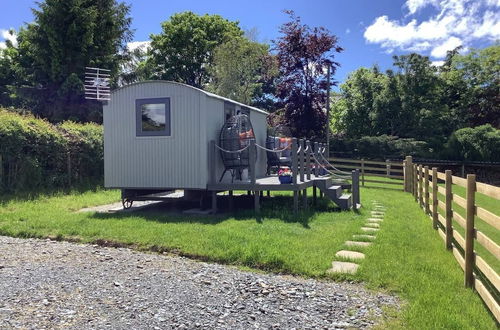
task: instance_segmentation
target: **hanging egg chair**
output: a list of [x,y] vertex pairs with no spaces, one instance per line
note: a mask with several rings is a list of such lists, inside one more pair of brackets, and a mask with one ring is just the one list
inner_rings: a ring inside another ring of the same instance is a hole
[[252,125],[248,116],[243,114],[239,114],[231,117],[225,123],[220,131],[219,142],[221,156],[225,169],[219,181],[221,181],[227,171],[231,171],[232,180],[233,182],[236,175],[241,176],[241,172],[245,169],[249,167],[250,161],[250,153],[251,151],[249,147],[251,140],[255,140],[255,135]]

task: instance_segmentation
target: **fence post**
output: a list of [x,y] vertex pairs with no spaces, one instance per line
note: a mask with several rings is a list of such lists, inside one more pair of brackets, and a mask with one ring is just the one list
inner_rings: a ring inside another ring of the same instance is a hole
[[356,170],[352,170],[352,190],[353,202],[353,206],[354,210],[357,210],[358,204],[360,204],[360,199],[359,180],[359,169],[354,169]]
[[424,168],[424,198],[425,212],[426,214],[430,214],[429,197],[429,168],[430,167],[426,166]]
[[362,185],[364,188],[365,184],[365,176],[364,161],[365,163],[364,159],[361,159],[361,173]]
[[465,243],[465,287],[473,287],[474,278],[473,277],[474,253],[474,240],[475,232],[474,225],[475,209],[476,175],[474,174],[468,174],[467,177],[466,205],[466,220]]
[[435,167],[433,168],[432,169],[432,212],[433,228],[435,229],[439,228],[437,227],[438,217],[438,195],[437,174],[437,168]]
[[422,209],[424,207],[423,188],[424,183],[423,170],[421,163],[418,167],[419,177],[419,204]]
[[386,161],[386,175],[389,176],[391,175],[391,165],[389,160],[387,158]]
[[452,249],[452,236],[453,238],[452,226],[452,174],[451,170],[445,170],[445,197],[446,211],[445,209],[446,226],[445,230],[446,236],[446,241],[445,241],[447,249]]
[[412,189],[413,182],[412,181],[412,175],[413,169],[412,156],[406,156],[405,161],[405,166],[403,167],[404,173],[404,181],[405,185],[404,185],[406,193],[407,192],[413,192]]
[[307,180],[311,180],[311,144],[309,140],[307,140],[306,143],[306,150],[307,148],[306,157],[306,176]]
[[414,197],[416,202],[418,202],[418,179],[417,164],[413,164],[413,191]]
[[304,182],[305,166],[304,167],[305,159],[304,160],[305,156],[304,150],[305,148],[305,144],[303,139],[300,139],[299,141],[299,145],[300,151],[298,156],[299,158],[299,167],[300,181],[303,182]]
[[[291,151],[292,155],[291,154],[292,160],[292,182],[294,186],[297,184],[298,158],[297,153],[298,149],[297,142],[297,138],[292,138],[292,147]],[[293,207],[294,213],[298,213],[298,206],[299,200],[298,191],[294,189],[293,194]]]

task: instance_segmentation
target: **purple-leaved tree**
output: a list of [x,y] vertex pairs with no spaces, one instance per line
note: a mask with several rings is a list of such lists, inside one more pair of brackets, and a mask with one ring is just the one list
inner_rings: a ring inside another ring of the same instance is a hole
[[[290,127],[294,136],[317,140],[325,138],[326,116],[325,110],[327,82],[326,71],[327,66],[331,65],[331,76],[332,78],[339,64],[334,61],[334,54],[343,50],[337,43],[337,37],[323,27],[311,28],[301,22],[300,17],[296,16],[293,11],[285,11],[290,17],[290,21],[280,27],[281,36],[274,42],[274,48],[277,52],[277,56],[279,64],[279,76],[277,86],[277,96],[282,103],[284,110],[282,122]],[[333,86],[336,82],[331,78],[330,82]]]

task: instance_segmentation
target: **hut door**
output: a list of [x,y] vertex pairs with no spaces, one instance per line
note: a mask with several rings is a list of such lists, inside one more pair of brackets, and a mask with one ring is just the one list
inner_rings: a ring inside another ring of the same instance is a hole
[[230,118],[236,114],[236,112],[235,105],[231,103],[227,102],[224,102],[224,122],[227,122]]

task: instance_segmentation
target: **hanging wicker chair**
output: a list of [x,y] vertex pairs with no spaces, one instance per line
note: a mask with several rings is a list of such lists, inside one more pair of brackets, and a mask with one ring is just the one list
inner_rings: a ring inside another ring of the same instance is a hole
[[286,126],[280,125],[276,127],[269,128],[266,140],[266,149],[279,150],[286,149],[278,153],[269,151],[266,152],[267,158],[267,174],[270,174],[272,168],[286,166],[291,167],[292,163],[291,156],[291,130]]
[[241,178],[241,172],[245,169],[249,167],[251,151],[249,147],[251,140],[255,140],[255,136],[253,128],[249,118],[247,115],[240,114],[233,116],[227,120],[220,131],[219,146],[225,150],[220,150],[221,156],[225,169],[219,181],[221,182],[227,170],[231,172],[232,182],[237,175]]

